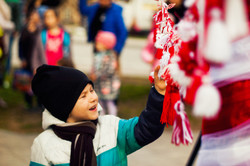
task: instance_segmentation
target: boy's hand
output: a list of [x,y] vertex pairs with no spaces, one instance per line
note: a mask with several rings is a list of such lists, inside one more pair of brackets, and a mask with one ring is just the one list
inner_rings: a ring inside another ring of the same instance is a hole
[[162,79],[158,77],[158,73],[160,69],[160,66],[157,66],[154,71],[154,82],[155,88],[157,91],[159,93],[163,95],[165,95],[166,87],[166,85],[165,80]]

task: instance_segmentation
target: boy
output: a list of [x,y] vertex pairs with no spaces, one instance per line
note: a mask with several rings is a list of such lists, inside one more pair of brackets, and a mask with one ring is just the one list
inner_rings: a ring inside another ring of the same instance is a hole
[[30,166],[43,165],[74,165],[109,166],[116,165],[127,166],[127,155],[135,151],[157,139],[162,133],[164,129],[164,125],[160,123],[160,120],[166,86],[165,81],[158,78],[159,65],[155,71],[155,86],[151,89],[146,107],[139,117],[135,117],[128,120],[121,119],[111,115],[99,116],[98,97],[93,88],[93,84],[84,73],[72,68],[56,66],[43,65],[37,69],[37,72],[32,82],[32,89],[46,109],[43,113],[43,127],[45,130],[35,139],[31,149],[31,159]]

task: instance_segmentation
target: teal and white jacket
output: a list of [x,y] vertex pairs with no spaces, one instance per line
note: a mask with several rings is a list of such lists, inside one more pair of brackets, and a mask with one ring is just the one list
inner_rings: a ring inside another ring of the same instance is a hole
[[[127,155],[128,155],[155,140],[161,135],[165,127],[160,123],[160,119],[164,97],[157,92],[153,87],[150,92],[145,110],[143,110],[140,116],[125,120],[111,115],[99,116],[97,126],[95,137],[93,140],[94,149],[97,157],[97,166],[127,166]],[[61,166],[69,166],[71,145],[71,142],[62,139],[56,136],[50,126],[54,124],[59,124],[66,123],[54,117],[46,110],[43,113],[43,127],[45,131],[41,133],[38,137],[36,137],[31,148],[31,159],[30,166],[42,166],[46,165]]]

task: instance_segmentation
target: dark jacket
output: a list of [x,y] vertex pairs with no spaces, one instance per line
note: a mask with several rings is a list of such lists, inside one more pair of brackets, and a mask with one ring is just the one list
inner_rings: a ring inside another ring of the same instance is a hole
[[[114,50],[119,54],[121,51],[125,43],[127,36],[127,30],[124,23],[122,15],[122,7],[119,6],[119,5],[112,3],[111,7],[106,10],[106,16],[104,21],[102,25],[102,30],[104,31],[108,31],[112,32],[116,35],[117,41],[116,46],[115,44]],[[92,36],[92,29],[90,28],[95,16],[100,6],[99,3],[89,6],[86,4],[86,0],[80,0],[80,10],[82,14],[87,16],[88,18],[88,41],[90,42],[94,41],[95,36]]]

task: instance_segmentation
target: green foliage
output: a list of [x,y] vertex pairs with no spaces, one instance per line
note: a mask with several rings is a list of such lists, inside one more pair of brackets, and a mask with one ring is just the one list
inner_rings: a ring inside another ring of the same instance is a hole
[[135,82],[126,82],[124,81],[121,87],[120,95],[118,103],[118,111],[119,109],[118,115],[122,118],[123,118],[127,119],[135,116],[139,116],[140,113],[145,107],[147,99],[151,86],[148,84],[136,84],[136,80]]
[[141,97],[147,96],[150,90],[150,86],[144,85],[136,85],[128,84],[124,84],[121,86],[121,90],[119,99],[124,102],[130,101],[130,100],[134,101],[139,100],[140,96]]
[[4,88],[0,88],[0,97],[7,103],[7,107],[1,107],[0,105],[0,128],[8,130],[10,130],[23,133],[38,132],[42,131],[41,124],[41,112],[37,111],[31,111],[26,108],[23,93],[22,93],[11,88],[5,89]]
[[19,106],[24,104],[23,98],[23,94],[22,93],[11,88],[6,88],[8,89],[2,88],[0,88],[0,97],[4,99],[10,108]]

